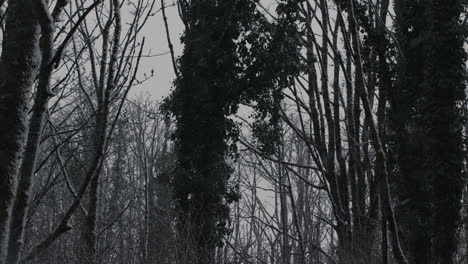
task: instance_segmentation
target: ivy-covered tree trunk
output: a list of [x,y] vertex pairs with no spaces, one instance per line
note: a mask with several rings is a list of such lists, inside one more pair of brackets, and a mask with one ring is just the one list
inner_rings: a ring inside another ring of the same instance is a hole
[[401,50],[398,58],[396,87],[391,94],[391,126],[395,133],[395,148],[398,172],[394,179],[399,192],[399,197],[401,204],[399,212],[401,230],[404,235],[405,247],[408,251],[410,263],[429,263],[430,241],[430,221],[432,216],[430,202],[430,185],[424,167],[424,157],[428,152],[423,135],[424,131],[420,109],[422,92],[421,81],[423,80],[424,60],[422,35],[424,31],[424,23],[423,19],[424,5],[416,1],[399,0],[394,3],[397,14],[397,35]]
[[466,1],[460,0],[445,1],[441,0],[431,0],[428,5],[425,16],[428,29],[425,51],[425,55],[427,59],[424,71],[424,81],[423,86],[428,98],[424,110],[428,119],[428,126],[427,135],[430,148],[426,162],[428,174],[432,187],[433,229],[431,262],[435,264],[449,264],[454,263],[454,254],[457,248],[457,236],[456,232],[459,224],[462,192],[463,188],[463,140],[462,136],[463,118],[463,106],[465,99],[466,71],[465,73],[466,52],[464,44],[466,28],[462,28],[460,20]]
[[178,216],[177,222],[178,256],[177,263],[214,263],[215,250],[221,241],[222,235],[226,233],[229,214],[228,204],[238,198],[235,189],[228,184],[232,168],[227,163],[226,159],[236,155],[236,144],[239,127],[229,117],[237,112],[240,103],[253,106],[255,122],[253,130],[259,140],[262,150],[270,154],[276,140],[276,132],[272,131],[279,118],[279,104],[281,97],[281,89],[290,85],[294,77],[299,71],[299,51],[295,36],[297,17],[298,3],[294,1],[280,1],[277,11],[281,18],[272,24],[256,11],[255,0],[235,0],[231,1],[209,0],[179,0],[179,9],[186,28],[182,40],[185,45],[183,54],[179,60],[179,74],[174,91],[166,101],[164,107],[176,118],[176,128],[174,134],[177,163],[173,172],[171,186],[172,184]]
[[180,2],[186,28],[183,40],[185,47],[184,52],[180,60],[180,77],[176,82],[176,87],[168,103],[169,110],[176,116],[176,128],[175,135],[176,143],[177,167],[173,177],[173,186],[178,214],[177,224],[179,245],[183,245],[186,255],[179,254],[178,263],[214,263],[215,249],[225,231],[225,227],[229,212],[226,203],[232,200],[227,182],[230,176],[231,170],[225,160],[229,147],[227,141],[234,126],[227,117],[237,106],[236,99],[237,89],[235,85],[237,61],[235,39],[239,37],[238,20],[247,1],[192,0]]
[[463,167],[462,146],[462,115],[461,106],[464,99],[464,69],[465,53],[463,49],[463,37],[459,20],[462,10],[462,0],[443,1],[437,0],[418,1],[398,0],[396,4],[398,41],[401,52],[398,58],[397,86],[391,96],[392,101],[391,120],[395,135],[397,163],[398,170],[395,182],[400,191],[401,204],[399,213],[406,244],[412,263],[453,263],[453,255],[456,249],[456,230],[458,225],[462,188]]
[[0,183],[0,263],[4,263],[3,259],[6,253],[6,246],[8,235],[8,225],[11,215],[11,209],[18,179],[18,174],[27,133],[27,126],[29,105],[31,89],[40,63],[39,44],[39,24],[34,12],[33,0],[13,0],[8,2],[8,13],[6,22],[0,66]]

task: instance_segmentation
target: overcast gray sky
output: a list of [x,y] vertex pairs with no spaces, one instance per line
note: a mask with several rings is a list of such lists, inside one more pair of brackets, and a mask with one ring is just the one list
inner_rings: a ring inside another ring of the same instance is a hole
[[[157,56],[142,58],[138,76],[140,80],[144,78],[144,74],[150,77],[152,68],[155,76],[148,80],[144,83],[133,88],[131,96],[142,94],[150,94],[153,99],[158,100],[169,94],[175,75],[173,69],[168,47],[164,24],[162,17],[162,12],[158,12],[155,16],[151,17],[142,31],[141,36],[146,36],[144,55],[159,55]],[[180,42],[180,37],[183,30],[183,25],[178,15],[177,9],[174,5],[175,0],[166,0],[167,7],[166,12],[170,29],[171,39],[173,43],[176,55],[180,55],[182,51],[182,46]],[[160,10],[160,1],[158,1],[154,10]]]

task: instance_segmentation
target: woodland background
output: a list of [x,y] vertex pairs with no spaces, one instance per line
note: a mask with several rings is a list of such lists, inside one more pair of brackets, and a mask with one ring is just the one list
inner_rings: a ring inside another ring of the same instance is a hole
[[[437,264],[468,263],[468,199],[466,137],[468,129],[466,94],[467,13],[468,3],[464,0],[156,0],[0,0],[0,264],[34,263],[207,264],[389,264]],[[138,92],[140,88],[172,90],[163,100]],[[160,73],[150,62],[165,58],[161,78],[173,84],[154,83]],[[145,36],[164,41],[166,52],[157,54]]]

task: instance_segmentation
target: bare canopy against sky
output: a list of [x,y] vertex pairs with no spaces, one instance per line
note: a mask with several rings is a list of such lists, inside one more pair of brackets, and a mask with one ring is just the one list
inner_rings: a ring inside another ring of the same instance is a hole
[[[142,31],[142,35],[146,37],[147,42],[144,54],[142,61],[139,75],[144,77],[145,73],[149,77],[154,69],[154,76],[150,79],[142,84],[135,87],[132,91],[132,95],[143,94],[150,94],[155,100],[159,100],[168,95],[175,77],[167,41],[165,28],[160,7],[160,1],[157,2],[158,7],[154,8],[159,12],[152,16]],[[179,17],[175,0],[166,1],[166,12],[170,29],[171,38],[176,56],[181,54],[183,47],[180,41],[180,38],[183,31],[183,24]]]

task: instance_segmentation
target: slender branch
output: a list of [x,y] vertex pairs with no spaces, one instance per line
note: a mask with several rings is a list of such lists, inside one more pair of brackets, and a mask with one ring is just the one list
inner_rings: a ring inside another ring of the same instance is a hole
[[178,71],[176,62],[175,57],[173,45],[171,41],[170,33],[169,28],[168,21],[165,10],[166,9],[165,4],[165,0],[161,0],[161,7],[162,15],[164,23],[166,34],[166,36],[170,52],[171,56],[172,63],[173,69],[177,79],[180,79],[180,76]]

